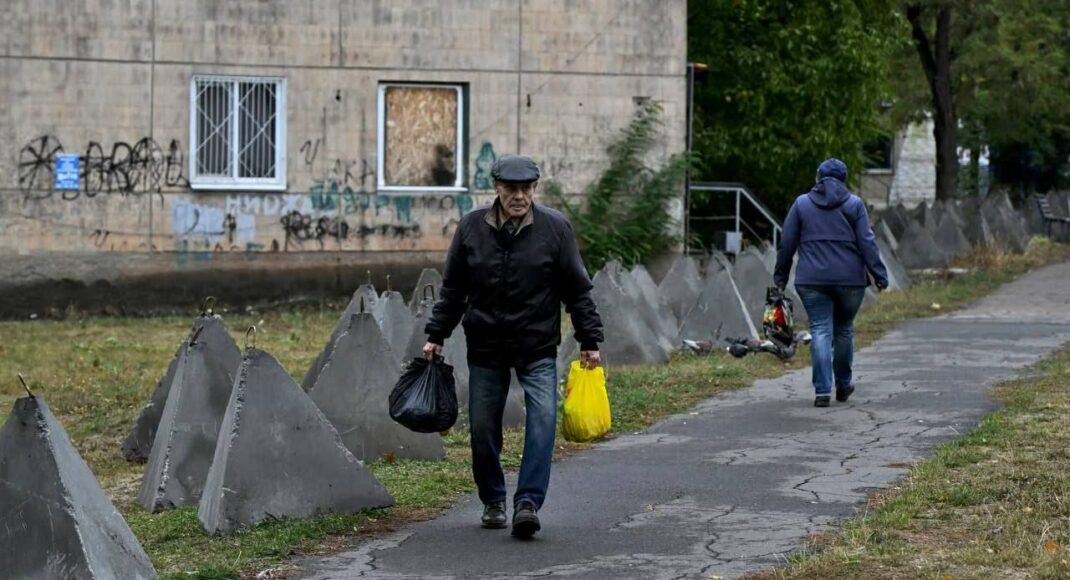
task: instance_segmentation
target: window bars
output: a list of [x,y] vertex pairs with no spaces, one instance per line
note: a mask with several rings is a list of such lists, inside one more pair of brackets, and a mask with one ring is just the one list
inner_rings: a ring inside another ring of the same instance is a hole
[[194,76],[191,88],[191,184],[194,188],[285,189],[285,80],[275,78],[220,77]]

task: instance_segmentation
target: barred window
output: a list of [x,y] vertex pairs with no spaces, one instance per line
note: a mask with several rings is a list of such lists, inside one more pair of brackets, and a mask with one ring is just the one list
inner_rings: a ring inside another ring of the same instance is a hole
[[225,187],[231,189],[286,189],[285,124],[285,80],[279,78],[194,76],[191,85],[191,128],[190,181],[192,188],[203,189]]
[[464,87],[460,85],[382,83],[379,88],[378,141],[378,189],[386,191],[461,191],[465,189],[464,112]]

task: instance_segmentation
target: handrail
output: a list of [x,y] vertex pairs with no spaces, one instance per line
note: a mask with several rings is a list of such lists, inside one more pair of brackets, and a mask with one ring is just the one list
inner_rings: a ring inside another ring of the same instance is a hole
[[[770,210],[742,183],[718,182],[697,182],[690,185],[690,191],[706,191],[730,193],[736,193],[736,232],[742,232],[741,202],[744,197],[773,226],[773,246],[778,247],[779,238],[782,233],[781,223],[775,218]],[[748,225],[747,227],[753,234],[753,229]]]

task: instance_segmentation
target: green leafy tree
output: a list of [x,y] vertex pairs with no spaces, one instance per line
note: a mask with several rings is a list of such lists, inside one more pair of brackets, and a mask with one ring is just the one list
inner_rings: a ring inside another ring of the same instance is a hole
[[904,81],[896,84],[896,103],[893,117],[902,121],[925,113],[932,114],[937,150],[937,196],[944,200],[958,193],[958,146],[970,148],[975,171],[969,172],[965,189],[976,190],[976,165],[981,147],[987,145],[998,151],[1028,150],[1035,165],[1065,164],[1070,124],[1070,0],[922,0],[902,3],[901,9],[910,26],[911,48],[899,54],[894,66]]
[[640,107],[636,117],[615,142],[608,147],[609,167],[588,189],[580,202],[570,201],[556,182],[546,184],[546,192],[555,205],[562,207],[574,225],[586,265],[592,271],[600,269],[608,261],[616,259],[629,266],[641,263],[679,242],[679,238],[672,233],[675,220],[669,211],[672,200],[682,198],[684,181],[689,167],[689,158],[685,155],[674,155],[657,169],[647,166],[646,156],[657,140],[662,110],[657,102],[649,101]]
[[696,85],[694,149],[705,169],[694,177],[714,181],[736,181],[746,183],[775,211],[785,211],[793,198],[812,184],[818,163],[831,155],[846,160],[856,176],[863,163],[863,146],[882,134],[880,104],[887,94],[888,68],[896,48],[905,42],[905,26],[895,3],[885,0],[832,1],[824,0],[694,0],[689,3],[689,59],[709,65],[709,78]]

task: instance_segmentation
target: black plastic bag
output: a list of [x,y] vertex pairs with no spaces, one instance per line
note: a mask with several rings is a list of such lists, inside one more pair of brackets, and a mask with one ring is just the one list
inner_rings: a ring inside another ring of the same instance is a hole
[[442,357],[436,355],[431,362],[423,358],[415,358],[409,363],[389,396],[390,417],[396,422],[415,432],[424,433],[437,433],[449,430],[456,422],[459,411],[452,366],[445,363]]

